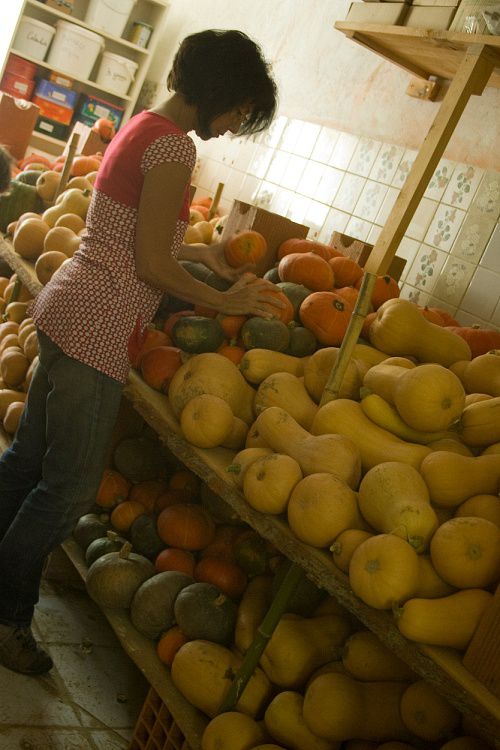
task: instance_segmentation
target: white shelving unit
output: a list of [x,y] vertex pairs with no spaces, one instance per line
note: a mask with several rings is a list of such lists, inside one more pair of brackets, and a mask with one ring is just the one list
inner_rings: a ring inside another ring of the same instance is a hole
[[[93,27],[84,21],[90,0],[75,0],[73,14],[68,14],[46,5],[39,0],[25,0],[19,16],[19,23],[22,17],[29,17],[54,26],[59,19],[70,22],[84,29],[98,33],[105,41],[105,51],[129,58],[138,65],[134,81],[126,95],[118,95],[96,83],[96,78],[101,59],[99,55],[88,79],[77,78],[67,71],[73,82],[73,90],[103,99],[116,106],[124,107],[123,124],[129,119],[133,112],[153,55],[163,30],[168,8],[168,0],[137,0],[130,15],[122,37],[114,36],[99,28]],[[30,146],[52,154],[59,154],[64,150],[65,141],[34,131]],[[142,21],[152,26],[153,30],[147,48],[141,47],[125,39],[135,21]],[[7,54],[13,53],[38,66],[38,73],[41,77],[47,76],[53,68],[45,61],[41,61],[20,52],[12,45]],[[3,74],[8,54],[0,69],[0,78]]]

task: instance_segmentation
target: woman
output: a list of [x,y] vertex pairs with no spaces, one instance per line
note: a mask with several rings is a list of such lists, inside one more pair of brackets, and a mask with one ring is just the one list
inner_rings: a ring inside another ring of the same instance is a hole
[[25,674],[41,674],[53,667],[51,657],[35,642],[30,628],[44,561],[49,553],[69,535],[78,518],[92,506],[101,479],[106,454],[128,370],[127,343],[132,331],[152,320],[164,292],[230,314],[272,315],[274,301],[266,292],[268,283],[246,272],[224,293],[193,278],[178,262],[175,256],[200,261],[228,279],[235,275],[224,263],[222,245],[192,248],[181,244],[189,217],[189,185],[196,154],[189,130],[205,140],[227,133],[252,134],[268,126],[276,109],[276,87],[258,46],[239,31],[206,31],[188,36],[180,45],[167,80],[172,95],[154,110],[139,113],[122,128],[108,147],[97,178],[82,243],[72,261],[59,271],[34,301],[31,313],[39,330],[40,360],[33,377],[21,423],[12,444],[0,459],[0,665]]

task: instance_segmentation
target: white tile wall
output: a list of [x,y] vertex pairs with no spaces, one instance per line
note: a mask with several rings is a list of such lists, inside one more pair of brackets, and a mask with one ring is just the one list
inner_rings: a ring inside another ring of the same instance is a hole
[[[196,142],[200,156],[195,179],[201,196],[213,193],[219,181],[225,184],[221,207],[226,212],[235,198],[255,204],[310,226],[309,237],[328,242],[334,229],[374,244],[412,167],[417,151],[311,123],[279,116],[267,132],[248,139],[226,137],[207,142]],[[500,173],[442,158],[400,244],[398,255],[407,261],[400,283],[402,296],[417,302],[445,308],[461,322],[500,329]]]

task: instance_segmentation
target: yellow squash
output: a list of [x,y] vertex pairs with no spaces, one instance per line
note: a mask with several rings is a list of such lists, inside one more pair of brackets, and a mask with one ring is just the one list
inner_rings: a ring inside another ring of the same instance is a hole
[[500,441],[500,396],[497,396],[471,404],[463,410],[460,420],[460,428],[459,433],[461,438],[465,444],[474,448],[485,447]]
[[246,380],[254,384],[259,384],[270,375],[280,372],[285,372],[299,377],[303,375],[304,369],[304,365],[308,362],[308,357],[301,358],[266,349],[257,348],[246,351],[240,362],[239,367]]
[[243,482],[243,491],[246,500],[251,507],[260,512],[275,515],[279,515],[285,511],[291,494],[302,478],[302,471],[296,460],[285,454],[273,453],[257,459],[246,470]]
[[431,541],[430,552],[432,563],[439,576],[449,584],[459,589],[472,588],[488,588],[500,580],[500,530],[496,524],[484,518],[472,517],[455,517],[442,524],[435,533]]
[[420,471],[429,490],[431,502],[444,507],[455,507],[474,495],[481,494],[497,494],[500,480],[500,454],[483,455],[472,457],[464,456],[447,451],[436,451],[425,457],[421,464]]
[[312,733],[303,718],[303,697],[300,693],[292,691],[282,691],[274,698],[266,709],[264,719],[267,730],[274,739],[282,743],[291,750],[338,750],[340,743],[333,742],[322,738]]
[[302,427],[309,430],[318,408],[309,395],[302,381],[296,376],[286,372],[279,372],[268,376],[259,386],[254,401],[254,409],[257,416],[269,406],[276,406],[285,409]]

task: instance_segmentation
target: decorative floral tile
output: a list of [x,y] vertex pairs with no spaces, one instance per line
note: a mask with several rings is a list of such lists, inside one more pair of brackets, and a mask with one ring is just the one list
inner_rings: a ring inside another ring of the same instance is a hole
[[325,165],[323,175],[316,191],[315,198],[320,201],[331,206],[337,193],[345,173],[342,171]]
[[359,142],[359,137],[349,133],[341,132],[335,145],[330,161],[330,165],[339,169],[347,169],[349,163],[354,153]]
[[279,187],[271,182],[263,181],[260,185],[254,199],[254,205],[264,209],[269,210],[272,201]]
[[371,222],[375,221],[376,218],[388,189],[386,185],[368,179],[352,212],[357,216]]
[[480,261],[480,265],[495,271],[500,272],[500,224],[497,224],[495,227],[487,245],[486,249]]
[[329,244],[333,232],[335,231],[343,233],[350,218],[350,214],[331,208],[328,213],[322,228],[318,236],[319,241]]
[[349,213],[353,210],[364,186],[366,179],[360,176],[349,173],[346,173],[341,183],[333,202],[333,207],[334,207]]
[[400,189],[404,184],[412,166],[417,153],[417,151],[412,149],[406,149],[399,163],[394,176],[391,182],[391,185]]
[[390,185],[395,175],[398,166],[404,153],[404,148],[391,144],[383,143],[376,159],[370,172],[370,178],[381,182],[385,184]]
[[418,289],[410,285],[405,283],[401,288],[400,297],[406,299],[415,303],[421,306],[424,306],[428,304],[429,294],[420,289]]
[[422,198],[416,209],[414,214],[408,226],[405,235],[413,239],[422,241],[424,238],[438,206],[438,203],[429,199]]
[[395,202],[400,192],[397,188],[389,187],[384,197],[382,204],[378,213],[376,217],[376,223],[384,226],[391,212]]
[[280,184],[291,190],[296,190],[300,183],[305,170],[310,163],[307,159],[295,155],[291,155],[284,173],[281,179]]
[[265,175],[266,180],[277,184],[281,184],[283,176],[284,175],[290,159],[290,154],[280,151],[275,151]]
[[269,128],[260,135],[260,143],[263,145],[274,148],[278,145],[288,121],[288,118],[284,116],[278,116],[271,124]]
[[498,220],[500,213],[500,173],[492,171],[487,171],[484,175],[469,210],[474,213],[481,213],[492,217],[493,219]]
[[442,198],[442,202],[447,204],[465,209],[467,209],[471,203],[484,172],[485,171],[475,166],[464,164],[457,164]]
[[[316,198],[318,188],[326,169],[325,165],[312,161],[304,160],[304,165],[300,178],[300,185],[298,179],[295,188],[300,194],[313,198]],[[287,188],[292,186],[287,184]],[[297,159],[301,157],[294,157]]]
[[238,199],[244,202],[251,204],[253,203],[258,192],[261,182],[258,178],[247,174],[244,179],[242,184],[238,195]]
[[299,137],[292,150],[294,154],[308,158],[310,158],[315,144],[321,130],[321,125],[308,122],[303,122]]
[[371,169],[376,159],[381,146],[380,142],[368,138],[362,137],[353,155],[348,167],[348,171],[366,177],[370,174]]
[[302,120],[290,119],[286,124],[283,130],[277,147],[282,151],[293,153],[299,140],[304,123]]
[[305,223],[304,219],[308,211],[311,201],[310,199],[295,193],[290,203],[286,216],[293,221],[300,223]]
[[457,256],[474,263],[478,263],[491,235],[495,225],[494,220],[480,214],[472,214],[468,211],[451,250],[451,254]]
[[326,127],[322,127],[314,146],[310,158],[324,164],[328,164],[332,156],[334,148],[339,137],[339,131]]
[[286,216],[292,200],[295,198],[295,192],[281,188],[278,188],[272,197],[269,206],[269,210],[281,216]]
[[427,189],[423,196],[437,201],[441,200],[444,193],[447,187],[456,165],[456,162],[446,159],[442,159],[430,180]]
[[437,209],[425,237],[425,242],[443,250],[449,251],[456,237],[465,216],[465,211],[441,203]]
[[430,293],[434,286],[441,270],[445,263],[447,258],[447,254],[440,251],[433,247],[423,244],[418,251],[416,256],[405,278],[405,282],[417,288]]
[[396,255],[406,260],[406,263],[401,276],[401,280],[405,281],[418,252],[421,244],[417,241],[407,237],[403,237],[396,252]]
[[248,167],[248,173],[261,179],[265,176],[274,154],[274,150],[265,146],[258,145]]
[[358,239],[366,242],[369,233],[373,225],[369,222],[358,218],[353,216],[349,221],[346,227],[345,233],[350,236]]
[[489,320],[493,314],[496,307],[500,300],[500,274],[480,267],[476,270],[461,302],[460,307],[463,311],[470,313],[486,320]]
[[314,239],[318,239],[319,236],[326,219],[330,208],[324,204],[314,200],[312,200],[309,205],[306,212],[303,223],[310,228],[308,235],[309,238]]
[[444,266],[433,290],[433,296],[451,305],[459,306],[464,293],[474,273],[476,266],[453,256],[449,256]]

